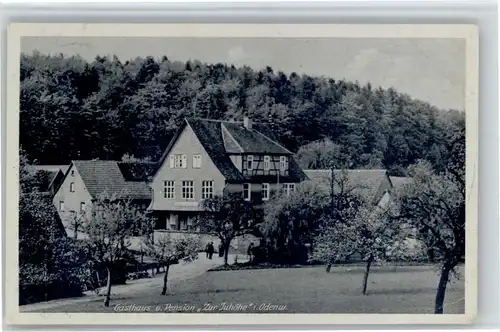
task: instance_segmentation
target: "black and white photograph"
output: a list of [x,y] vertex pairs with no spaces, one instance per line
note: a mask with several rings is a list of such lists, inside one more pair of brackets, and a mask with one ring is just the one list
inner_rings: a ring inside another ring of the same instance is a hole
[[446,321],[470,322],[476,311],[477,181],[474,166],[477,160],[477,53],[477,33],[472,25],[436,29],[386,26],[386,30],[360,26],[344,36],[339,32],[350,27],[330,27],[336,33],[315,35],[298,26],[296,36],[284,28],[256,29],[230,26],[197,36],[201,28],[179,30],[165,26],[165,35],[124,35],[135,26],[98,36],[92,26],[67,29],[61,23],[57,34],[28,24],[29,34],[19,36],[8,63],[15,64],[8,111],[18,123],[9,122],[9,150],[15,154],[7,174],[14,191],[8,223],[11,262],[8,273],[14,297],[8,299],[16,314],[41,314],[38,322],[58,323],[57,316],[67,323],[92,324],[96,321],[116,324],[144,318],[144,323],[164,321],[179,313],[186,324],[226,319],[223,314],[254,314],[284,318],[291,314],[331,314],[330,323],[345,315],[358,324],[363,314],[376,314],[381,322],[397,314],[420,317],[421,323]]

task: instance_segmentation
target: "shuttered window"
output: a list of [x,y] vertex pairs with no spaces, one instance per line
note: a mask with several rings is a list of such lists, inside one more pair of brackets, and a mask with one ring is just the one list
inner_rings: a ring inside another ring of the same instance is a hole
[[250,183],[247,183],[243,184],[243,196],[245,200],[250,201],[251,197],[251,185]]

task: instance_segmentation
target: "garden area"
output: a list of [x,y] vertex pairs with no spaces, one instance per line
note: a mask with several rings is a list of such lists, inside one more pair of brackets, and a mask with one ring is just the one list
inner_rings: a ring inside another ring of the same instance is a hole
[[[211,313],[252,313],[409,313],[432,314],[437,282],[439,278],[434,266],[373,266],[368,285],[367,295],[363,295],[361,287],[364,269],[362,266],[333,266],[330,273],[326,273],[323,267],[317,266],[313,267],[220,271],[211,271],[189,280],[172,283],[167,296],[160,295],[158,289],[152,286],[149,291],[113,298],[113,305],[107,308],[102,307],[102,299],[83,303],[76,303],[48,309],[43,312],[114,312],[128,306],[155,308],[159,306],[167,309],[159,312],[185,312],[186,307],[193,308],[192,312]],[[445,312],[449,314],[464,314],[464,279],[459,279],[449,284],[444,305]],[[180,310],[175,310],[174,306],[179,306]],[[464,270],[461,265],[460,272]]]

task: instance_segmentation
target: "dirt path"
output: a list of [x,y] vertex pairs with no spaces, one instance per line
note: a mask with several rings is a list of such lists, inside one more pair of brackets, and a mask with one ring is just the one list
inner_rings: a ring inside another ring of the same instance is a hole
[[[171,267],[169,274],[169,285],[175,284],[181,281],[196,277],[206,272],[210,269],[223,264],[223,259],[215,255],[212,260],[207,259],[204,254],[199,253],[199,257],[196,261],[189,263],[180,263]],[[157,288],[159,293],[163,285],[163,272],[153,278],[128,281],[126,285],[117,285],[112,287],[111,293],[111,297],[116,296],[122,297],[144,292]],[[20,306],[20,312],[33,312],[50,308],[59,307],[63,307],[66,305],[94,301],[105,294],[103,289],[98,296],[93,292],[86,292],[85,296],[73,298],[48,301]],[[234,261],[234,255],[229,255],[229,262]]]

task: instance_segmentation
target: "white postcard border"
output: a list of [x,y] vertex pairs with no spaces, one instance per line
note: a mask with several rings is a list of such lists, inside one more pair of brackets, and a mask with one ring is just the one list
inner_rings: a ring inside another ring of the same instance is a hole
[[[7,99],[5,161],[6,179],[5,272],[5,300],[6,323],[20,325],[259,325],[278,324],[282,325],[367,324],[461,324],[473,322],[477,314],[478,278],[478,231],[478,96],[479,62],[478,29],[476,25],[382,24],[185,24],[92,24],[40,23],[13,23],[8,26],[7,37]],[[22,36],[36,36],[152,37],[217,37],[322,38],[461,38],[466,40],[466,165],[467,200],[465,291],[465,314],[460,315],[408,314],[197,314],[101,313],[23,313],[18,310],[18,262],[19,138],[20,41]]]

